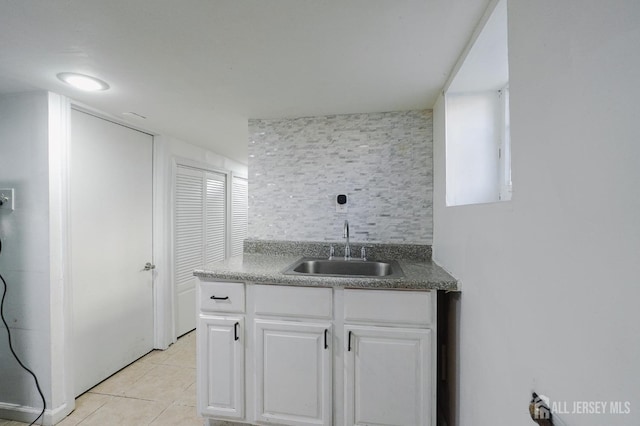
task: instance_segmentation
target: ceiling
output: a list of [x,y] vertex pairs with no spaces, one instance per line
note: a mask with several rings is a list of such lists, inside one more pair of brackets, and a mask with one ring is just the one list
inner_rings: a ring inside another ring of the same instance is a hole
[[[247,160],[246,119],[292,117],[431,108],[490,0],[45,0],[0,0],[0,94],[39,89],[54,91],[141,128],[202,146],[245,164]],[[90,74],[106,81],[112,86],[107,92],[85,93],[71,89],[55,78],[57,73],[68,71]],[[126,111],[142,115],[144,119],[123,115]]]

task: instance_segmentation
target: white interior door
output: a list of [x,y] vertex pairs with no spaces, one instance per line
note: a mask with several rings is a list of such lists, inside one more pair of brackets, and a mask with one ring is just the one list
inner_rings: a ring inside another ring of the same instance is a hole
[[70,187],[71,249],[71,270],[73,306],[75,389],[77,396],[109,376],[153,349],[153,270],[144,270],[147,262],[152,263],[152,136],[73,109],[71,116]]

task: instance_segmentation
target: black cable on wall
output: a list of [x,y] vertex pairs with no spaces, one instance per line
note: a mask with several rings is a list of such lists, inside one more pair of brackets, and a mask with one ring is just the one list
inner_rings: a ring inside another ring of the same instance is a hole
[[[4,316],[4,306],[6,295],[8,290],[8,286],[3,276],[0,273],[0,279],[3,284],[3,294],[0,303],[0,317],[6,328],[8,337],[9,348],[12,354],[20,366],[33,377],[38,391],[42,399],[43,406],[42,410],[36,419],[29,425],[33,425],[42,417],[44,423],[44,414],[46,410],[46,401],[40,386],[37,376],[28,368],[24,364],[20,359],[13,348],[10,328]],[[0,238],[0,254],[2,250],[2,243]]]

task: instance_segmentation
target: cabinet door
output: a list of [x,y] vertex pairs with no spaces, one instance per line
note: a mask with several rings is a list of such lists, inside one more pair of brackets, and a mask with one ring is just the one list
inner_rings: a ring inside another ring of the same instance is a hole
[[432,424],[432,379],[432,343],[431,330],[377,327],[351,326],[345,325],[345,425],[416,425],[427,426]]
[[331,401],[332,395],[332,372],[331,323],[312,323],[302,322],[255,320],[256,380],[256,420],[261,423],[275,423],[283,425],[332,425]]
[[244,319],[240,317],[218,317],[200,316],[197,336],[198,354],[197,376],[198,390],[198,407],[201,414],[207,416],[213,416],[234,419],[240,419],[244,417],[244,399],[245,395],[244,378]]

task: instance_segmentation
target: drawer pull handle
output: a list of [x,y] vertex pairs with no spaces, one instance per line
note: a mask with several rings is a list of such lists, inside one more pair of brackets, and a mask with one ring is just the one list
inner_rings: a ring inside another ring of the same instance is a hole
[[348,351],[351,351],[351,341],[352,331],[349,331],[348,336]]
[[213,294],[210,298],[210,299],[215,300],[228,300],[229,298],[229,296],[221,297],[217,297],[214,295]]
[[325,329],[324,332],[324,349],[328,349],[328,329]]
[[239,340],[239,335],[238,330],[239,326],[239,322],[236,322],[234,325],[234,340],[237,341]]

